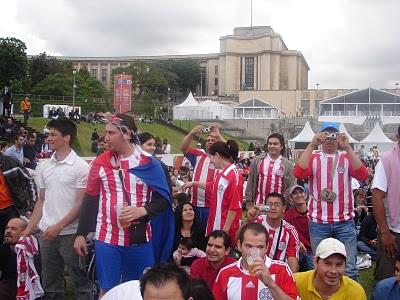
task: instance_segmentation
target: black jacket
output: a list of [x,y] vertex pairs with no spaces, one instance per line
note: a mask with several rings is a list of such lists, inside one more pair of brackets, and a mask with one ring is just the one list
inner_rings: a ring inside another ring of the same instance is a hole
[[364,243],[369,243],[370,240],[373,240],[377,238],[377,224],[376,222],[373,214],[368,214],[363,220],[361,224],[360,231],[358,238],[361,241],[366,242]]
[[14,205],[18,212],[22,215],[26,215],[27,212],[32,209],[37,199],[37,192],[36,185],[33,178],[31,176],[28,171],[16,158],[4,155],[0,155],[0,168],[4,176],[5,181],[13,199]]

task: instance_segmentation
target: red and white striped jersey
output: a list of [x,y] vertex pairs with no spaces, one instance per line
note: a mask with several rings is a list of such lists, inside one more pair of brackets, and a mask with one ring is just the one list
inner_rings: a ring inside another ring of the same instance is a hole
[[[114,245],[125,246],[129,246],[130,242],[130,237],[129,228],[122,228],[118,220],[118,213],[125,203],[130,203],[129,205],[137,207],[143,207],[150,201],[152,191],[142,180],[131,173],[127,171],[132,168],[147,162],[147,157],[139,147],[135,147],[134,153],[128,158],[121,158],[120,166],[120,170],[112,167],[107,167],[94,163],[91,168],[88,176],[87,193],[94,196],[100,195],[99,211],[97,217],[96,235],[95,238],[100,241]],[[151,227],[147,222],[146,237],[147,242],[151,239]],[[118,174],[122,169],[123,184]],[[130,199],[126,199],[128,195]]]
[[[274,299],[270,291],[257,277],[250,275],[248,271],[242,267],[242,257],[236,262],[231,264],[221,269],[218,275],[215,283],[213,287],[213,294],[216,300],[255,300]],[[265,265],[267,266],[272,278],[281,289],[285,293],[293,299],[300,299],[298,296],[295,282],[291,271],[286,263],[279,261],[272,260],[265,256]]]
[[294,175],[298,178],[308,178],[309,182],[310,199],[308,203],[308,216],[311,221],[321,223],[330,223],[347,221],[354,217],[354,200],[351,185],[351,181],[352,177],[358,180],[365,181],[368,177],[368,172],[363,164],[359,169],[354,170],[348,157],[346,152],[339,152],[338,161],[336,169],[333,174],[332,189],[337,195],[334,202],[321,201],[321,191],[326,188],[331,180],[331,170],[335,158],[335,154],[326,154],[322,152],[312,153],[308,169],[302,169],[298,164],[295,166]]
[[243,188],[242,177],[233,163],[217,174],[213,182],[207,182],[206,187],[206,193],[211,195],[210,211],[206,231],[206,235],[210,234],[213,230],[219,230],[223,229],[229,210],[233,210],[237,211],[235,218],[230,228],[230,236],[234,238],[237,231],[240,225],[242,202],[242,190]]
[[270,258],[282,261],[286,261],[287,257],[294,257],[299,258],[300,243],[299,239],[298,234],[294,226],[282,219],[282,229],[279,241],[278,242],[278,237],[280,228],[272,228],[267,222],[267,215],[261,215],[257,217],[256,222],[261,224],[268,230],[269,238],[267,248],[267,254]]
[[[216,172],[214,165],[210,161],[210,159],[207,154],[200,150],[192,148],[189,148],[188,152],[185,153],[185,157],[189,160],[193,168],[193,181],[204,182],[210,182],[214,179]],[[210,207],[210,199],[211,195],[206,193],[203,189],[196,187],[192,187],[191,196],[191,202],[194,206],[199,207]]]
[[268,194],[272,192],[283,194],[284,184],[285,166],[281,163],[282,157],[281,155],[274,162],[268,154],[260,161],[259,170],[259,177],[258,184],[255,197],[255,204],[264,204],[265,199]]

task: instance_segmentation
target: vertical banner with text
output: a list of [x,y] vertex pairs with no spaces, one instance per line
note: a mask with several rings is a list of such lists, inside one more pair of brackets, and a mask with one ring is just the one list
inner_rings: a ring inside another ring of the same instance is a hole
[[132,75],[131,75],[117,74],[119,75],[114,75],[114,109],[116,113],[123,113],[131,111],[131,103],[132,81]]

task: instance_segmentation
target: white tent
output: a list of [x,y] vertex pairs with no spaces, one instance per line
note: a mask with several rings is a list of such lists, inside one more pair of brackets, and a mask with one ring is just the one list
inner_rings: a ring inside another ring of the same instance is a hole
[[344,133],[346,134],[349,139],[350,144],[355,144],[360,143],[350,135],[345,127],[343,123],[340,123],[339,128],[339,132]]
[[[199,107],[208,109],[207,110],[207,114],[204,115],[207,117],[202,119],[222,119],[220,120],[227,119],[233,119],[233,110],[232,108],[228,106],[214,101],[208,100],[205,101],[200,103],[199,102]],[[198,120],[203,118],[199,116]]]
[[195,119],[195,114],[197,107],[198,109],[198,104],[194,98],[191,92],[190,92],[186,99],[180,104],[173,107],[173,119],[180,120],[190,120]]
[[378,151],[381,153],[388,150],[392,148],[394,141],[393,141],[386,136],[382,130],[381,125],[380,127],[379,122],[377,122],[372,130],[368,136],[362,140],[361,140],[359,145],[365,145],[365,146],[367,150],[376,145],[378,146]]
[[315,134],[310,125],[308,121],[307,121],[304,127],[300,133],[295,137],[289,140],[289,147],[292,149],[296,149],[296,143],[310,143]]

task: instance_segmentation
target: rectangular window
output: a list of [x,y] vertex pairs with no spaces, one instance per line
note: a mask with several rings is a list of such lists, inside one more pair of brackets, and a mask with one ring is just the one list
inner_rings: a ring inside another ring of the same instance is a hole
[[254,58],[252,57],[245,57],[245,90],[253,90],[254,88]]
[[93,68],[91,71],[91,74],[93,78],[97,78],[97,69]]
[[101,72],[101,78],[102,82],[106,82],[107,78],[107,69],[102,69]]
[[214,82],[215,86],[218,86],[218,78],[215,78],[215,84]]
[[219,74],[218,73],[218,65],[215,65],[215,75]]

